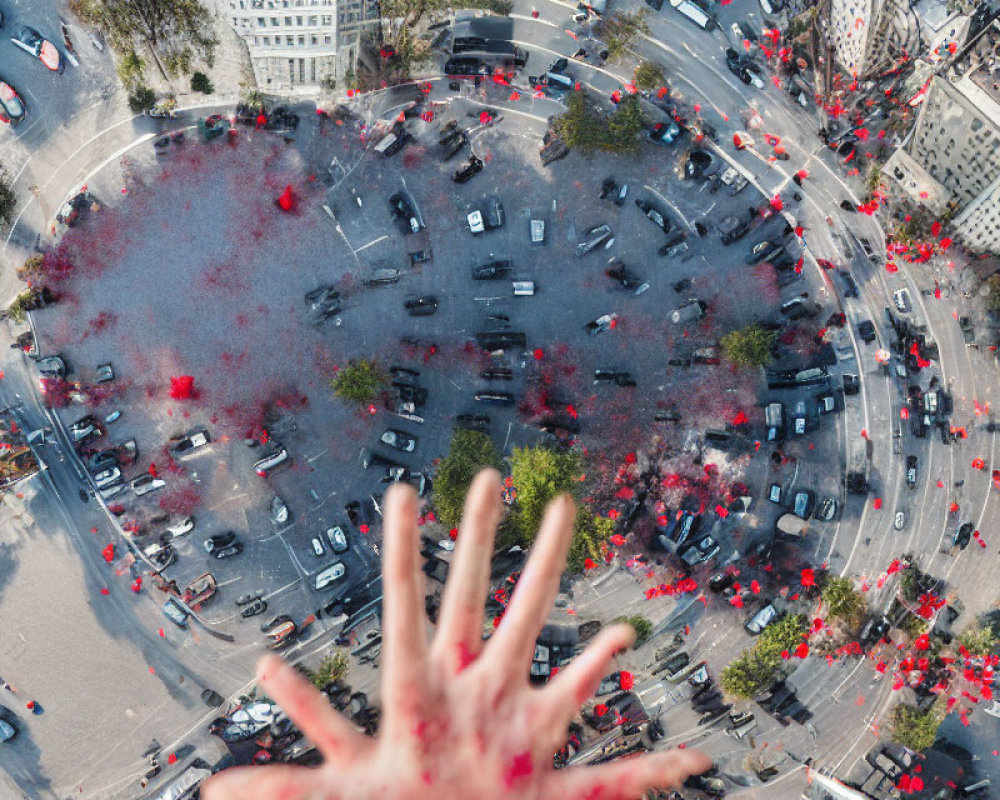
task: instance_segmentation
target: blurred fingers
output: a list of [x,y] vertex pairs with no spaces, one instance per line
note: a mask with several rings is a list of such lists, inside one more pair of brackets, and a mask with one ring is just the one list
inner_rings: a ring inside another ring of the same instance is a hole
[[602,800],[640,800],[650,788],[666,789],[679,787],[684,780],[691,775],[702,773],[710,767],[712,762],[706,755],[696,750],[673,750],[623,759],[597,767],[574,767],[554,772],[550,780],[550,787],[545,796],[554,800],[577,800],[582,797],[593,797]]
[[575,512],[573,501],[565,494],[550,501],[526,566],[517,584],[510,604],[490,645],[493,660],[507,671],[526,682],[536,638],[550,612],[557,593],[561,574],[565,566],[567,552],[571,541]]
[[239,767],[227,769],[209,778],[201,789],[201,800],[272,800],[276,798],[287,800],[336,800],[337,795],[326,792],[321,785],[323,771],[299,766],[280,764],[276,765]]
[[475,477],[467,496],[456,549],[445,589],[433,645],[434,661],[449,669],[447,674],[460,671],[478,655],[482,648],[482,633],[485,601],[489,586],[490,568],[495,532],[501,516],[500,483],[498,472],[484,469]]
[[326,761],[341,764],[347,763],[371,746],[371,742],[352,726],[348,720],[331,707],[329,700],[282,659],[274,655],[267,655],[260,660],[257,671],[258,681],[266,694],[282,707],[305,737],[317,747]]

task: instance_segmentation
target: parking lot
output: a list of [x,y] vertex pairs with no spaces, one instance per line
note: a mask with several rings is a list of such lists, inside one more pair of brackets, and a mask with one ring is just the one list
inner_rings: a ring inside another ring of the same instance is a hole
[[[361,469],[358,451],[375,445],[383,429],[394,427],[418,437],[416,452],[392,455],[413,470],[432,474],[435,460],[446,453],[455,415],[486,412],[495,441],[504,450],[538,440],[537,422],[556,408],[574,407],[585,446],[601,450],[609,464],[650,435],[679,445],[691,427],[723,427],[743,414],[757,423],[756,375],[697,358],[728,329],[774,315],[778,304],[806,289],[796,273],[745,263],[750,246],[766,238],[782,240],[783,219],[750,219],[748,208],[765,206],[749,189],[737,195],[701,179],[678,180],[675,161],[688,144],[643,146],[642,158],[613,175],[576,153],[544,169],[536,153],[544,122],[508,130],[502,120],[481,126],[476,109],[457,99],[430,124],[417,118],[408,125],[416,140],[393,158],[364,153],[357,126],[309,120],[292,146],[269,133],[242,131],[236,146],[190,140],[165,157],[142,151],[90,182],[103,207],[67,234],[63,243],[74,274],[59,285],[63,302],[36,315],[44,352],[62,354],[79,380],[92,382],[96,365],[112,360],[117,377],[98,413],[123,412],[98,445],[135,438],[140,457],[124,476],[128,480],[154,467],[167,486],[138,500],[125,491],[109,501],[126,506],[122,518],[156,537],[156,516],[195,514],[196,529],[177,543],[178,560],[164,571],[181,586],[210,569],[224,592],[204,614],[224,624],[238,613],[230,602],[240,595],[264,590],[271,611],[301,617],[367,579],[377,567],[378,513],[370,514],[367,533],[348,522],[345,504],[360,500],[370,513],[383,489],[378,469]],[[399,419],[379,403],[375,414],[337,402],[328,384],[336,368],[352,358],[369,357],[416,370],[429,398],[420,423]],[[437,139],[448,119],[455,119],[486,168],[464,185],[449,180],[471,150],[441,164]],[[345,578],[320,593],[312,587],[315,575],[335,560],[322,533],[335,524],[345,527],[350,541]],[[340,291],[339,314],[317,325],[310,322],[304,294],[323,284]],[[527,348],[486,355],[472,344],[476,332],[524,331]],[[214,560],[201,547],[205,537],[231,529],[246,546],[238,557]],[[392,220],[388,196],[398,191],[409,200],[424,231],[406,236]],[[504,208],[504,226],[473,235],[465,217],[496,199]],[[207,427],[212,443],[172,460],[166,443],[198,425]],[[751,220],[749,234],[729,247],[721,244],[714,224],[730,213]],[[615,258],[650,288],[637,295],[603,274]],[[507,280],[474,281],[474,265],[509,258],[514,270]],[[589,228],[608,224],[615,241],[582,256],[576,250]],[[253,462],[282,445],[292,457],[266,478],[253,475]],[[437,298],[434,316],[409,317],[402,303],[419,295]],[[267,517],[275,493],[287,503],[292,519],[277,529]],[[398,284],[370,287],[363,283],[378,268],[401,269]],[[594,382],[593,370],[628,372],[636,387]],[[512,393],[515,405],[485,406],[473,400],[477,391]],[[706,313],[675,324],[670,313],[695,297]],[[688,251],[663,257],[657,251],[675,232],[684,232]],[[195,390],[185,399],[171,398],[172,378],[193,376]],[[628,189],[620,205],[599,196],[608,177]],[[672,230],[664,235],[634,201],[653,204]],[[589,336],[584,326],[605,315],[614,315],[614,328]],[[532,218],[545,222],[545,243],[533,246],[528,234]],[[429,243],[431,260],[410,267],[407,252]],[[510,381],[484,381],[479,373],[488,367],[511,370]],[[509,279],[534,282],[533,296],[514,296]],[[654,424],[656,414],[679,412],[683,425]],[[274,202],[291,186],[294,207],[287,213]],[[67,424],[83,414],[69,407],[61,413]],[[323,556],[314,553],[313,537],[324,541]],[[335,159],[344,169],[317,170]],[[248,447],[266,429],[271,439]]]

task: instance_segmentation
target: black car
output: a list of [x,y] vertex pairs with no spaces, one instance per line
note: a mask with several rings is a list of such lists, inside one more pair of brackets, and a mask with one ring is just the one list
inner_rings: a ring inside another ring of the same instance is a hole
[[522,332],[508,331],[489,331],[475,333],[476,344],[479,348],[490,352],[505,349],[524,349],[526,345],[526,334]]
[[370,287],[391,285],[400,281],[401,273],[398,269],[388,268],[376,268],[368,277],[364,278],[362,282],[364,286]]
[[540,150],[540,156],[543,166],[547,166],[556,161],[568,155],[569,151],[568,145],[562,139],[553,139]]
[[600,369],[594,369],[594,384],[607,381],[612,382],[617,386],[622,387],[634,387],[637,385],[635,380],[631,377],[630,373],[623,371]]
[[618,185],[614,178],[609,177],[602,182],[600,195],[600,199],[611,199],[618,207],[623,205],[628,192],[628,184]]
[[671,226],[668,217],[651,202],[647,200],[636,199],[635,204],[645,216],[656,224],[665,233],[669,233]]
[[340,293],[333,286],[322,285],[305,294],[305,302],[309,309],[311,322],[318,323],[331,318],[340,312]]
[[442,161],[448,161],[460,152],[468,142],[467,136],[464,132],[460,132],[449,141],[442,146],[441,157]]
[[476,414],[458,414],[455,419],[455,426],[482,432],[487,432],[491,419],[488,415]]
[[472,155],[467,164],[455,172],[452,177],[452,180],[457,183],[465,183],[481,171],[483,167],[483,162],[477,156]]
[[422,227],[417,219],[415,210],[405,195],[401,193],[395,193],[389,197],[389,202],[393,220],[397,223],[403,233],[417,233]]
[[722,220],[718,227],[720,234],[720,238],[723,245],[728,245],[742,238],[750,229],[749,222],[745,220],[741,220],[734,216],[728,216]]
[[741,54],[731,48],[727,48],[725,54],[726,64],[730,71],[740,79],[743,83],[748,85],[753,82],[753,75],[759,72],[759,68],[747,54]]
[[390,376],[395,379],[404,378],[414,380],[419,379],[420,371],[409,368],[396,365],[392,365],[389,369]]
[[642,281],[640,277],[629,271],[624,263],[618,260],[612,260],[612,265],[605,270],[606,276],[616,281],[622,289],[633,291],[636,294],[640,294],[649,288],[649,284]]
[[242,552],[244,547],[242,543],[237,541],[226,546],[213,551],[212,554],[215,558],[220,559],[238,555]]
[[108,470],[118,466],[117,456],[116,451],[112,449],[99,451],[89,456],[87,463],[88,470],[93,474]]
[[438,308],[438,299],[434,296],[423,296],[409,299],[404,302],[404,307],[410,316],[429,316],[435,314]]
[[204,548],[207,553],[213,553],[219,549],[227,547],[236,542],[236,535],[232,530],[215,535],[204,541]]
[[915,488],[917,482],[918,466],[918,461],[917,456],[913,455],[907,456],[906,465],[906,483],[909,488]]
[[858,326],[858,333],[865,343],[871,344],[876,338],[876,330],[872,321],[868,320],[863,320]]
[[472,278],[475,280],[490,280],[503,278],[510,274],[513,270],[512,262],[506,259],[489,262],[472,268]]
[[399,397],[402,402],[413,403],[416,405],[421,406],[426,403],[428,394],[426,389],[409,383],[398,381],[393,381],[392,385],[397,391]]
[[266,611],[268,606],[266,601],[262,598],[259,597],[242,606],[240,613],[242,618],[247,618],[261,614]]
[[961,525],[956,531],[952,539],[952,546],[956,546],[963,550],[967,547],[971,540],[974,527],[970,521]]
[[867,621],[861,630],[858,639],[859,643],[864,647],[871,645],[881,640],[888,634],[891,629],[891,621],[884,615],[873,617]]

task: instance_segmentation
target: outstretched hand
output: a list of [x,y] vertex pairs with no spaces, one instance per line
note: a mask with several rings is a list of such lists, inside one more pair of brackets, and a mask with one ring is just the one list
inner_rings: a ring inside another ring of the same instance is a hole
[[633,800],[652,787],[675,787],[689,775],[707,770],[711,761],[698,751],[671,751],[627,759],[596,767],[553,768],[553,754],[566,743],[569,720],[595,691],[615,654],[631,645],[635,633],[626,625],[608,627],[543,689],[532,688],[527,681],[536,639],[554,601],[571,538],[575,511],[572,501],[564,496],[552,501],[509,607],[491,640],[484,646],[482,632],[494,536],[501,515],[500,488],[497,473],[488,470],[478,474],[469,493],[435,633],[429,642],[422,577],[418,559],[417,499],[412,489],[398,484],[389,490],[386,506],[383,574],[382,719],[378,738],[367,738],[330,706],[329,700],[276,655],[264,656],[258,665],[258,683],[282,708],[325,758],[318,769],[289,765],[250,766],[226,770],[205,783],[204,800],[410,800],[490,800],[509,797],[544,800]]

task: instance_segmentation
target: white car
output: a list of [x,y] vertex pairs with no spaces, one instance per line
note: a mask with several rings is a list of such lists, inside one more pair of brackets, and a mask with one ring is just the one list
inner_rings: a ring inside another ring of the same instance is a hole
[[348,548],[348,542],[346,534],[341,526],[335,526],[327,529],[326,534],[334,553],[339,554],[345,552]]
[[117,484],[121,482],[121,470],[117,467],[113,467],[98,473],[94,477],[94,481],[97,488],[102,489]]
[[164,529],[168,533],[174,538],[189,534],[195,527],[195,518],[192,516],[186,516],[172,523]]
[[895,305],[899,312],[904,313],[909,313],[912,309],[912,307],[908,291],[906,288],[897,290],[893,294],[893,300]]
[[907,520],[905,511],[901,510],[898,510],[895,515],[894,520],[894,528],[897,530],[902,530],[906,525]]
[[163,488],[166,484],[164,480],[155,477],[149,474],[145,474],[133,480],[130,485],[136,496],[141,496],[147,493]]
[[346,574],[346,566],[341,562],[336,562],[316,575],[315,580],[315,589],[320,590],[326,588],[341,578]]

